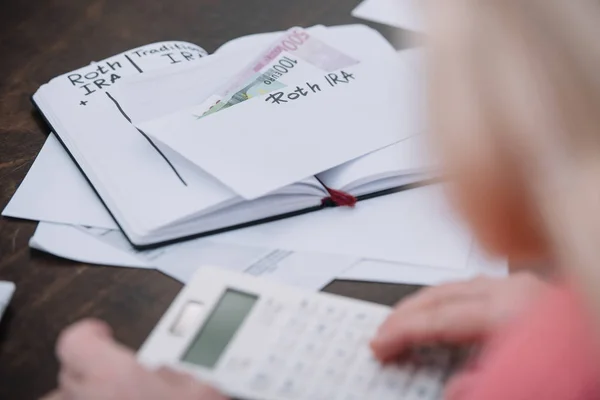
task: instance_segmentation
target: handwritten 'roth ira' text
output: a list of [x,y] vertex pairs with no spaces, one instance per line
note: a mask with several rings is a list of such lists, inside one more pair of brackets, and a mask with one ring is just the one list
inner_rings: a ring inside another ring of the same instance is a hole
[[293,90],[288,93],[281,91],[273,92],[266,97],[265,101],[274,104],[281,104],[296,100],[302,97],[305,97],[311,93],[316,93],[321,92],[321,86],[327,87],[327,83],[331,87],[335,87],[340,84],[347,84],[354,80],[355,80],[354,74],[341,71],[338,73],[330,73],[324,76],[326,84],[318,85],[320,84],[312,84],[306,81],[306,87],[298,86]]

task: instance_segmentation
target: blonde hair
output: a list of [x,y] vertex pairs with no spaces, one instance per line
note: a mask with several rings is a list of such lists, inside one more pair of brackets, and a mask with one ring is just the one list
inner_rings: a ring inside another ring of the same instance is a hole
[[[536,229],[542,232],[565,271],[588,297],[600,323],[600,292],[596,289],[600,280],[600,193],[600,4],[593,0],[429,0],[428,7],[430,35],[429,49],[431,126],[450,167],[465,173],[485,175],[480,170],[496,172],[497,182],[492,174],[482,177],[493,179],[488,188],[500,187],[491,197],[513,190],[527,212],[534,215]],[[514,217],[508,224],[518,225],[523,222]]]
[[[600,158],[600,5],[594,0],[447,0],[431,2],[431,85],[430,100],[433,129],[444,132],[453,130],[476,143],[457,141],[454,145],[492,146],[508,153],[506,159],[528,168],[537,168],[534,172],[538,174],[560,173],[557,169],[574,160]],[[481,131],[493,134],[482,136]]]

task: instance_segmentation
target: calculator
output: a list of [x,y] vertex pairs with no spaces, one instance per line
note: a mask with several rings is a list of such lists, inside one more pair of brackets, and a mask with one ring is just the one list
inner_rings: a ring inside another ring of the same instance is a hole
[[189,373],[233,398],[251,400],[393,400],[420,400],[441,399],[444,381],[452,368],[452,354],[444,349],[421,349],[417,356],[401,362],[382,365],[372,355],[369,344],[377,329],[391,311],[390,307],[325,293],[314,293],[283,285],[264,279],[212,267],[200,268],[190,283],[181,291],[139,351],[138,356],[141,363],[151,368],[166,366]]
[[6,309],[12,298],[13,294],[15,290],[15,285],[13,282],[5,281],[0,281],[0,319],[1,319]]

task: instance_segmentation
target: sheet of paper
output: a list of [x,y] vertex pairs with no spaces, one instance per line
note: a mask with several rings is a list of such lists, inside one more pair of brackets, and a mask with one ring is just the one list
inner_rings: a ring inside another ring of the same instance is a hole
[[30,242],[30,247],[64,258],[87,263],[127,267],[148,268],[155,268],[185,284],[191,279],[196,269],[203,265],[213,265],[257,276],[262,276],[309,290],[318,290],[330,283],[335,277],[354,263],[354,258],[345,256],[313,253],[305,253],[237,245],[222,244],[205,241],[193,241],[160,248],[155,250],[137,251],[130,246],[123,234],[118,231],[94,228],[89,228],[41,222]]
[[425,31],[423,17],[420,7],[421,3],[426,0],[365,0],[352,11],[352,16],[363,19],[413,31],[420,32]]
[[[144,260],[136,256],[134,252],[125,251],[110,243],[105,242],[92,235],[85,234],[83,230],[88,229],[82,227],[44,222],[40,222],[36,230],[29,243],[30,247],[42,251],[64,258],[84,263],[141,268],[151,268],[151,266]],[[99,235],[103,232],[119,232],[98,228],[93,228]]]
[[442,186],[435,185],[384,196],[360,202],[353,208],[339,208],[329,209],[289,219],[212,236],[211,241],[233,244],[243,244],[261,247],[352,255],[360,257],[447,268],[461,269],[465,268],[474,244],[474,239],[468,230],[445,202]]
[[93,226],[112,229],[118,229],[116,224],[92,188],[53,133],[50,133],[45,143],[25,178],[1,214],[10,217],[60,223]]
[[428,285],[437,285],[442,283],[465,280],[481,275],[493,277],[504,277],[508,275],[508,262],[503,259],[490,259],[477,251],[473,251],[469,258],[466,268],[458,269],[452,269],[418,266],[404,263],[367,259],[361,259],[337,277],[340,279],[358,281],[363,281]]
[[201,264],[210,264],[253,275],[270,278],[282,283],[298,286],[306,289],[317,290],[322,288],[331,282],[353,262],[353,258],[345,256],[247,247],[249,246],[236,246],[211,243],[206,249],[205,244],[188,246],[175,252],[169,252],[153,262],[160,271],[186,283]]
[[[470,275],[472,271],[480,272],[496,264],[482,256],[469,233],[440,200],[440,187],[428,187],[361,202],[355,210],[334,209],[238,231],[166,247],[164,270],[183,277],[189,270],[185,262],[178,261],[181,254],[189,254],[193,269],[195,259],[207,249],[215,249],[215,245],[220,244],[225,248],[248,249],[277,249],[307,253],[338,254],[356,259],[376,260],[377,267],[370,272],[370,262],[364,262],[351,273],[347,273],[343,277],[364,280],[383,280],[389,265],[409,265],[405,271],[418,271],[417,278],[429,282],[449,276],[459,278]],[[125,251],[136,254],[156,254],[153,252],[135,252],[120,232],[78,227],[64,227],[74,235],[73,230],[86,234],[96,233],[99,238]],[[72,246],[76,241],[67,237],[63,243],[62,235],[56,231],[47,237],[53,241],[45,245],[46,251],[50,251],[54,242],[61,243],[59,255],[69,258],[82,259],[64,254],[68,251],[77,253],[85,246]],[[181,253],[170,253],[171,248],[181,249]],[[39,241],[40,233],[36,233],[35,239]],[[404,277],[404,273],[392,276]],[[407,272],[407,279],[413,276]],[[39,224],[43,228],[49,224]],[[230,254],[240,254],[238,250]],[[159,248],[158,255],[164,250]]]
[[434,285],[446,282],[467,279],[478,275],[505,276],[507,272],[507,262],[489,260],[477,253],[473,253],[466,268],[458,270],[414,265],[330,254],[267,249],[247,246],[221,244],[198,240],[149,251],[135,251],[119,231],[79,227],[48,223],[40,223],[30,243],[33,248],[68,259],[94,264],[144,268],[154,268],[186,284],[200,265],[210,264],[258,276],[264,276],[307,289],[316,290],[325,286],[336,277],[340,279],[392,283],[404,283],[424,285]]

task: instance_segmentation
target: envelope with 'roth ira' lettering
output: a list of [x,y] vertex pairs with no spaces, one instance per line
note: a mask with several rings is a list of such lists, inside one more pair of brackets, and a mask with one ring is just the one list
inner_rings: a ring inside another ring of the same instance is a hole
[[218,179],[244,198],[253,199],[399,141],[417,133],[413,132],[420,105],[414,83],[417,79],[416,72],[394,54],[386,54],[331,72],[316,71],[302,74],[298,80],[282,88],[203,117],[201,106],[184,110],[153,120],[136,124],[139,128],[161,145],[167,146]]

